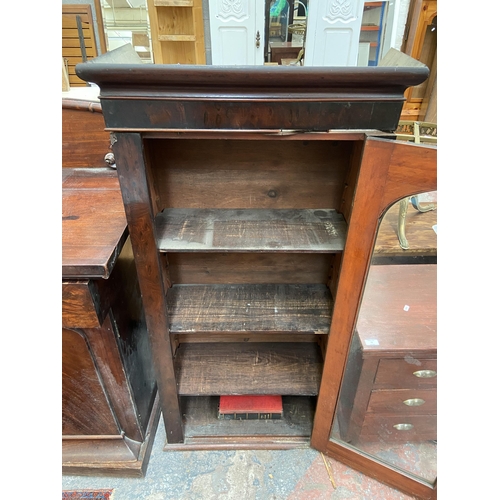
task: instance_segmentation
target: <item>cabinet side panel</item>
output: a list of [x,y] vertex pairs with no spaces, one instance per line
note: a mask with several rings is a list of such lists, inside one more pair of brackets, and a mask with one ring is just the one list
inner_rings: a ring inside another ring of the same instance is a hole
[[170,341],[168,337],[168,319],[166,315],[164,284],[164,276],[161,269],[162,263],[157,253],[153,223],[153,205],[151,201],[142,142],[139,134],[118,134],[114,149],[118,173],[134,254],[144,310],[153,357],[153,361],[167,437],[170,443],[183,442],[182,424],[175,382]]
[[106,396],[86,341],[81,335],[71,330],[62,328],[62,436],[75,435],[119,435],[120,433]]
[[115,265],[114,271],[110,279],[111,285],[120,291],[116,298],[112,308],[118,334],[117,341],[119,347],[128,381],[137,410],[137,415],[143,432],[145,434],[154,401],[156,384],[152,363],[152,355],[140,293],[136,269],[130,239],[126,243]]

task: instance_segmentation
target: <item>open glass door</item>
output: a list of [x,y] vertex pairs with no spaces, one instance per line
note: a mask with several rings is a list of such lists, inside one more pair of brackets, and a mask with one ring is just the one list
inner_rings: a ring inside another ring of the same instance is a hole
[[[341,311],[333,318],[312,437],[313,447],[357,470],[405,493],[426,499],[437,498],[437,418],[436,399],[437,389],[436,280],[437,256],[437,192],[421,192],[420,196],[394,197],[389,205],[382,201],[381,216],[373,225],[374,239],[367,260],[368,265],[364,282],[337,294],[335,308],[342,307],[345,293],[360,294],[356,318],[346,321]],[[359,230],[347,237],[346,245],[366,245],[371,229],[366,229],[365,243],[360,242]],[[394,192],[389,179],[380,198],[389,200]],[[349,279],[347,270],[341,269],[340,281]],[[355,224],[353,211],[350,225]],[[343,262],[342,267],[349,266],[350,262]],[[370,226],[370,220],[361,225]],[[368,199],[366,203],[379,203]]]

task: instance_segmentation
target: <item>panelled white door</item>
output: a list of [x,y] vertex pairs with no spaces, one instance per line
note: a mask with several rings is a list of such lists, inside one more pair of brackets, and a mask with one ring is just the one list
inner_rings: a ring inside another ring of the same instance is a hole
[[358,57],[359,41],[364,4],[364,0],[323,0],[309,2],[304,62],[304,66],[356,66]]
[[264,65],[265,12],[265,2],[261,0],[209,0],[209,12],[212,58],[212,65]]

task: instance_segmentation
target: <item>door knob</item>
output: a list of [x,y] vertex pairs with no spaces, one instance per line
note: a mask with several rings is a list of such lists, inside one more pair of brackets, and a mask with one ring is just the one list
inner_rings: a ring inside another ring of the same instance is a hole
[[259,48],[260,46],[260,33],[261,32],[257,31],[256,38],[256,47]]

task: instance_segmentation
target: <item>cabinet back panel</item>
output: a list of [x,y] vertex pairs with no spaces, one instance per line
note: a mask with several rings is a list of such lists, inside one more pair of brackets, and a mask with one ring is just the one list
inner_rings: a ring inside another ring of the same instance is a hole
[[188,35],[194,33],[192,14],[191,10],[184,7],[170,7],[168,8],[160,8],[156,9],[158,20],[158,35]]
[[331,254],[287,254],[265,253],[168,253],[170,278],[173,284],[270,284],[278,283],[283,284],[306,284],[310,283],[327,284],[332,258]]
[[158,197],[158,208],[273,208],[277,209],[300,208],[327,208],[339,210],[353,143],[333,141],[271,140],[220,140],[186,139],[159,140],[153,139],[145,141],[150,161],[153,166],[154,189]]

